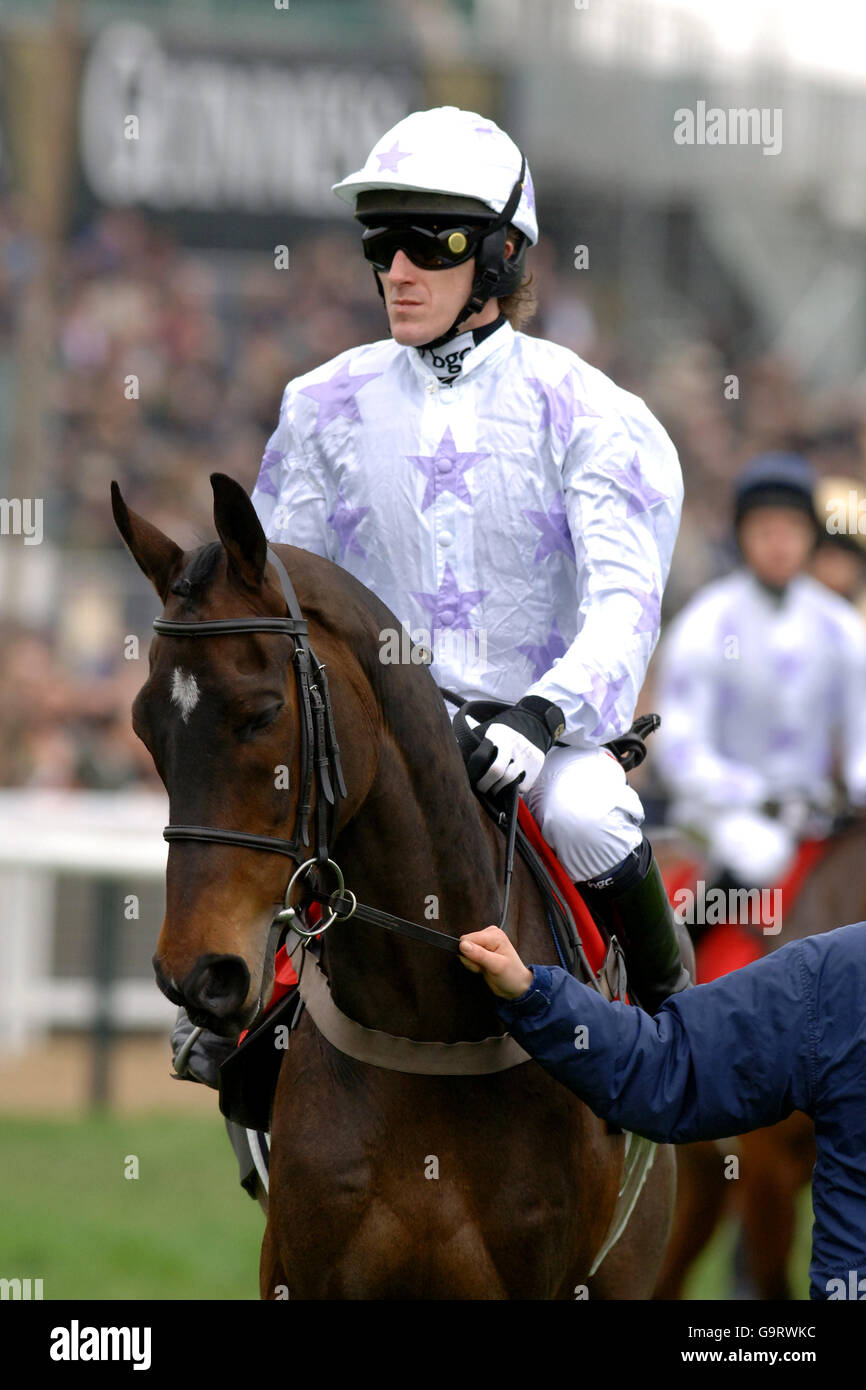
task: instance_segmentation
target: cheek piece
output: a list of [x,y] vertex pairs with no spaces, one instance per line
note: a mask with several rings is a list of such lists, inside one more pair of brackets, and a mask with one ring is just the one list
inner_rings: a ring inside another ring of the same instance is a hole
[[[480,311],[490,298],[508,295],[519,287],[523,273],[527,238],[519,233],[520,244],[509,261],[505,255],[505,246],[509,237],[507,228],[517,208],[523,191],[526,161],[523,155],[520,172],[502,212],[492,219],[487,230],[477,245],[475,260],[475,275],[469,297],[450,326],[434,339],[416,346],[420,348],[433,348],[449,340],[463,320]],[[384,303],[385,297],[379,273],[374,268],[373,272],[378,292]]]

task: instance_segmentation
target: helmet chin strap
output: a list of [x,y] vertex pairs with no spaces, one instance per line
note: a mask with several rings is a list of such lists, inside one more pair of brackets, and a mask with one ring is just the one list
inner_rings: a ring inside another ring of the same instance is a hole
[[[481,311],[493,294],[501,273],[495,268],[488,265],[475,276],[468,299],[451,324],[445,331],[427,342],[415,346],[420,350],[435,348],[450,340],[456,334],[459,324]],[[491,235],[508,225],[516,210],[523,192],[526,163],[525,156],[521,156],[521,168],[507,201],[501,213],[489,225],[478,247]],[[374,268],[373,272],[379,294],[385,303],[385,295],[378,272]]]
[[433,349],[444,344],[458,334],[458,325],[466,319],[470,318],[483,307],[483,303],[477,308],[471,308],[467,305],[461,310],[458,316],[446,331],[428,342],[416,345],[419,350]]

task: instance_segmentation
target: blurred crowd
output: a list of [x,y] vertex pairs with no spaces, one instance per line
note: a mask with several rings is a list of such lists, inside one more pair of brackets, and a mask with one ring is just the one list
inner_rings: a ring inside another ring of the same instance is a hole
[[[386,317],[351,227],[322,227],[290,238],[290,268],[278,270],[258,253],[189,251],[151,220],[134,212],[102,210],[62,255],[56,294],[56,330],[48,411],[51,445],[49,544],[92,558],[92,574],[119,545],[109,506],[109,479],[120,478],[128,502],[188,547],[212,533],[209,473],[223,470],[251,488],[277,417],[284,383],[354,344],[387,336]],[[556,263],[555,249],[538,246],[534,259],[540,311],[525,331],[558,341],[645,398],[678,445],[687,487],[682,526],[664,609],[669,618],[700,585],[728,570],[736,560],[730,537],[731,479],[749,457],[767,448],[792,448],[807,453],[821,473],[866,478],[866,378],[832,393],[807,392],[787,363],[768,357],[747,359],[707,323],[705,336],[672,342],[664,357],[641,363],[604,315],[605,296]],[[114,788],[155,778],[149,757],[128,728],[130,699],[143,680],[141,663],[123,660],[122,643],[131,615],[112,566],[103,585],[92,585],[84,609],[64,626],[63,604],[49,628],[0,625],[5,659],[0,668],[0,784]],[[26,211],[10,196],[0,200],[0,359],[14,360],[16,336],[38,250],[28,232]]]

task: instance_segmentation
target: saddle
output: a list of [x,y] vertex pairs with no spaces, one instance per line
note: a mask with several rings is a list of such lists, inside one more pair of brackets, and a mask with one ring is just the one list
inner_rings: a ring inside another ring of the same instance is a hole
[[[515,849],[527,865],[544,898],[553,943],[560,965],[585,983],[598,983],[608,998],[627,1000],[627,979],[622,950],[615,937],[607,941],[584,900],[544,838],[526,803],[518,796],[516,825],[511,829]],[[282,934],[276,954],[273,992],[261,1020],[241,1036],[236,1050],[219,1068],[219,1104],[223,1116],[244,1128],[262,1132],[269,1131],[272,1104],[281,1065],[290,1034],[299,1023],[304,1004],[298,993],[298,977],[284,943],[288,927]],[[480,740],[467,722],[467,715],[480,723],[509,706],[504,702],[486,700],[465,703],[448,691],[441,692],[461,707],[454,719],[455,734],[465,758]],[[606,745],[628,771],[646,757],[645,737],[661,723],[657,714],[640,717],[628,732]],[[476,795],[488,814],[505,833],[510,830],[501,804],[476,790]],[[321,904],[313,902],[304,909],[305,927],[312,930],[321,916]],[[306,945],[318,959],[321,944],[313,939]]]

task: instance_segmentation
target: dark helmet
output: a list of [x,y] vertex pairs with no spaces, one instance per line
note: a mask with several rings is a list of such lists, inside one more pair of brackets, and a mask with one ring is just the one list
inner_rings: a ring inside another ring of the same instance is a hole
[[783,507],[787,506],[805,512],[813,523],[817,534],[820,529],[815,509],[816,474],[808,460],[796,453],[772,452],[755,457],[737,478],[734,493],[734,520],[736,528],[748,512],[762,506]]

